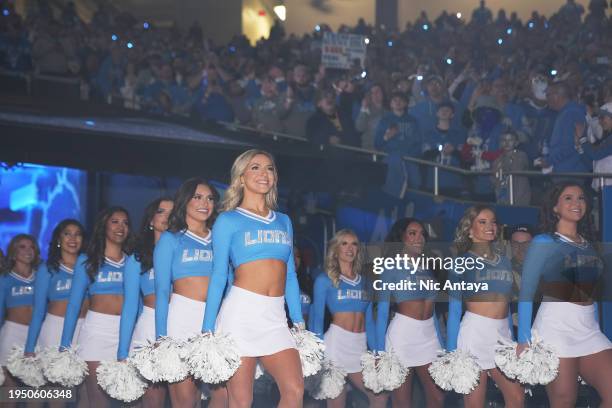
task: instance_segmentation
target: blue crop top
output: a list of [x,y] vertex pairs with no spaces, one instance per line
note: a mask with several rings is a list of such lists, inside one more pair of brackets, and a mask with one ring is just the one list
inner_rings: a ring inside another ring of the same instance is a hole
[[34,272],[28,279],[23,277],[14,272],[11,272],[0,277],[0,328],[4,322],[6,309],[24,306],[31,306],[34,302],[34,286],[35,276]]
[[142,297],[149,295],[154,293],[154,281],[155,277],[153,268],[146,272],[142,273],[141,263],[136,259],[135,255],[130,255],[126,261],[124,275],[124,296],[121,315],[119,338],[119,344],[117,356],[118,360],[122,360],[128,357],[130,344],[133,332],[139,312],[142,306]]
[[[398,269],[386,270],[382,275],[382,283],[401,285],[406,285],[411,282],[410,286],[403,290],[393,289],[389,289],[389,287],[380,287],[377,293],[379,297],[377,304],[376,333],[376,342],[381,351],[385,349],[385,340],[388,323],[389,311],[391,302],[400,303],[407,301],[422,300],[427,300],[434,301],[437,296],[437,292],[431,282],[437,282],[431,271],[419,268],[413,274],[410,270]],[[440,332],[439,324],[436,313],[433,313],[434,323],[440,344],[444,344],[444,340]]]
[[49,269],[47,264],[42,264],[37,271],[34,286],[34,305],[32,319],[29,326],[27,339],[25,346],[25,352],[34,352],[42,324],[45,318],[48,302],[68,300],[72,285],[73,273],[72,269],[60,263],[59,269]]
[[75,265],[72,286],[66,311],[60,346],[62,348],[66,348],[70,347],[76,325],[80,312],[83,300],[88,291],[90,296],[101,295],[123,295],[123,278],[126,258],[125,254],[121,261],[117,262],[105,257],[103,263],[100,267],[94,281],[91,281],[86,269],[86,263],[87,259],[86,255],[80,255]]
[[339,283],[336,288],[326,273],[320,273],[315,280],[314,289],[314,299],[309,316],[309,329],[321,338],[323,338],[325,307],[327,307],[332,315],[339,312],[348,312],[365,313],[365,318],[366,334],[369,347],[373,350],[380,350],[376,341],[371,296],[365,289],[365,281],[360,274],[353,281],[342,275],[339,276]]
[[518,338],[520,343],[528,342],[531,338],[531,321],[533,309],[533,299],[538,288],[540,282],[551,282],[571,284],[580,283],[594,283],[598,281],[603,271],[603,262],[593,247],[586,240],[582,243],[576,243],[561,234],[555,233],[554,235],[546,234],[537,235],[532,241],[528,249],[523,268],[519,300],[519,323]]
[[154,254],[155,285],[156,301],[155,305],[156,309],[155,319],[156,323],[156,337],[166,336],[167,330],[167,321],[169,302],[172,284],[176,280],[188,277],[208,277],[212,274],[213,252],[212,247],[211,232],[203,238],[188,230],[174,233],[169,231],[163,233],[155,247]]
[[266,218],[238,207],[234,210],[223,212],[217,219],[212,231],[215,256],[211,281],[209,285],[205,315],[203,325],[203,331],[213,331],[225,287],[228,281],[229,261],[235,270],[242,264],[261,259],[277,259],[287,264],[286,272],[285,299],[288,307],[291,320],[295,323],[303,323],[304,319],[301,313],[300,298],[300,292],[295,267],[293,251],[293,234],[291,222],[288,216],[272,210]]
[[[449,272],[449,282],[456,284],[464,283],[466,288],[462,290],[455,290],[451,289],[449,292],[449,309],[447,327],[447,350],[452,351],[456,349],[459,329],[462,312],[462,297],[469,301],[469,297],[492,293],[505,295],[510,298],[512,291],[513,277],[511,263],[507,257],[498,255],[495,260],[489,261],[472,253],[468,253],[458,258],[474,258],[473,268],[466,268],[465,272],[461,273],[456,272],[457,266],[454,271]],[[508,305],[508,320],[511,333],[513,326],[510,310],[510,305]],[[486,284],[487,287],[481,286],[477,289],[475,284]],[[475,260],[480,258],[480,262]]]

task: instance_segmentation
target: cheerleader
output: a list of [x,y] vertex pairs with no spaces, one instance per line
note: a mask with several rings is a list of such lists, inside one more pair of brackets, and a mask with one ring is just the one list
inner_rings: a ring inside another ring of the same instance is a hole
[[[512,323],[509,311],[509,300],[512,292],[513,276],[510,261],[504,256],[495,253],[493,246],[498,232],[495,214],[490,207],[478,205],[467,209],[459,223],[455,236],[455,244],[460,256],[455,259],[455,269],[450,272],[450,281],[461,284],[487,284],[487,290],[457,290],[450,293],[447,329],[447,351],[458,349],[468,352],[474,356],[481,370],[478,384],[473,391],[464,396],[464,406],[469,407],[483,407],[485,403],[488,375],[492,378],[502,393],[506,407],[522,407],[524,403],[524,389],[519,383],[511,381],[501,373],[495,364],[495,347],[499,340],[512,341]],[[467,308],[461,320],[462,302]],[[473,265],[466,267],[460,265]]]
[[[295,326],[304,329],[304,321],[301,313],[299,287],[295,270],[292,225],[287,215],[276,212],[278,174],[273,158],[269,153],[258,150],[249,150],[236,158],[231,171],[231,182],[222,205],[224,211],[219,217],[213,229],[213,243],[215,250],[215,257],[203,327],[204,332],[214,331],[228,334],[236,341],[241,357],[241,365],[227,384],[230,407],[248,407],[252,404],[254,375],[257,359],[274,379],[280,392],[279,407],[302,407],[304,389],[300,358],[288,326],[284,306],[286,300],[291,320]],[[224,289],[228,280],[229,259],[235,270],[233,283],[221,306]]]
[[[213,259],[210,230],[216,217],[215,204],[218,200],[218,192],[208,182],[198,178],[192,178],[182,184],[176,194],[172,211],[169,216],[168,231],[162,233],[154,251],[155,289],[155,337],[159,339],[166,336],[179,340],[187,340],[201,332],[201,323],[203,319]],[[191,376],[180,382],[169,384],[169,389],[172,406],[183,407],[192,407],[199,403],[201,398],[197,383]],[[225,387],[212,388],[211,407],[224,406],[227,399]]]
[[26,341],[29,325],[31,321],[34,298],[34,285],[36,270],[40,264],[40,250],[33,236],[26,234],[18,234],[10,241],[7,252],[7,257],[0,278],[0,362],[6,378],[4,386],[9,387],[16,387],[17,383],[6,369],[7,359],[13,347],[23,345]]
[[[314,293],[314,300],[311,310],[309,326],[314,333],[322,337],[324,324],[325,308],[327,306],[332,315],[332,321],[324,337],[326,357],[335,365],[347,372],[350,383],[368,397],[370,407],[386,407],[388,394],[384,393],[376,394],[365,388],[362,375],[361,356],[367,352],[368,344],[377,351],[372,310],[372,303],[366,288],[365,280],[362,276],[363,256],[359,241],[354,232],[344,229],[337,232],[329,242],[325,262],[326,273],[319,274],[315,280]],[[327,401],[327,407],[346,407],[346,388],[337,398]]]
[[110,207],[100,213],[96,220],[86,254],[78,257],[74,271],[72,286],[66,311],[60,345],[60,350],[70,348],[83,301],[87,292],[89,296],[89,308],[77,339],[77,355],[87,362],[89,373],[85,383],[89,404],[96,407],[110,406],[111,401],[98,385],[96,370],[101,361],[116,361],[119,338],[119,328],[121,309],[123,301],[123,278],[125,261],[131,242],[131,231],[128,211],[120,207]]
[[554,186],[550,191],[542,209],[542,234],[535,237],[530,246],[523,267],[519,307],[519,344],[517,353],[522,353],[531,337],[532,304],[538,286],[543,296],[542,301],[533,324],[534,331],[542,341],[553,347],[560,360],[558,376],[545,387],[552,407],[575,407],[579,375],[590,385],[596,389],[601,399],[600,407],[612,407],[612,344],[600,330],[594,297],[603,276],[603,264],[600,256],[589,241],[592,237],[591,204],[582,186],[569,182]]
[[[433,381],[428,371],[429,364],[435,360],[443,343],[440,336],[437,318],[434,314],[434,304],[437,292],[433,290],[420,290],[419,282],[436,281],[432,272],[421,267],[417,270],[385,270],[382,276],[384,282],[400,283],[406,280],[416,283],[416,289],[390,292],[383,292],[377,306],[376,328],[379,347],[395,353],[404,366],[411,369],[402,386],[391,393],[392,405],[399,407],[410,407],[412,403],[412,387],[413,375],[415,371],[423,387],[428,407],[442,407],[444,400],[444,393]],[[394,257],[398,254],[416,258],[421,256],[428,236],[423,224],[414,218],[404,218],[395,222],[385,240],[386,246],[385,257]],[[391,300],[397,303],[397,312],[387,328],[390,304]]]
[[[73,273],[75,265],[83,244],[84,236],[84,229],[78,220],[71,219],[65,219],[58,224],[53,231],[49,245],[47,262],[42,264],[37,272],[34,287],[34,303],[32,319],[29,328],[24,350],[25,356],[33,356],[37,346],[41,351],[49,347],[57,347],[60,343],[68,299],[72,285]],[[86,307],[82,307],[73,339],[78,338],[79,331],[86,311]]]
[[[143,346],[155,341],[155,296],[153,260],[153,250],[161,235],[168,227],[168,218],[173,206],[173,201],[169,198],[160,198],[149,204],[146,208],[142,221],[136,251],[127,258],[124,275],[124,297],[121,315],[118,353],[117,357],[120,362],[128,357],[129,350],[139,345]],[[156,385],[150,385],[143,397],[143,403],[145,407],[163,407],[166,393],[164,386]],[[136,322],[142,294],[143,307],[137,323]]]

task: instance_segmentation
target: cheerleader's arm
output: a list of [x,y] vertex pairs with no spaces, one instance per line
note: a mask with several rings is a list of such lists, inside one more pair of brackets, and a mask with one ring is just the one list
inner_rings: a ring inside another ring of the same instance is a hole
[[385,340],[386,333],[388,328],[388,323],[390,304],[390,300],[382,300],[377,303],[377,314],[375,326],[376,336],[376,340],[379,350],[382,351],[386,349]]
[[[300,289],[295,268],[293,244],[291,244],[291,248],[289,258],[287,262],[285,293],[285,299],[289,312],[289,316],[294,324],[304,324],[304,319],[301,310]],[[287,216],[286,223],[286,227],[292,242],[293,242],[293,232],[291,222]]]
[[34,353],[36,345],[46,313],[47,307],[47,296],[49,285],[51,278],[51,274],[48,269],[46,264],[41,264],[37,271],[34,286],[34,302],[32,316],[28,330],[27,338],[24,349],[24,353]]
[[224,293],[226,285],[228,281],[229,265],[231,241],[233,230],[231,221],[227,217],[229,213],[223,213],[217,219],[213,227],[212,234],[213,252],[213,269],[208,288],[205,312],[202,328],[202,332],[213,332],[215,329],[216,320]]
[[155,278],[154,282],[156,299],[155,300],[155,333],[156,339],[167,335],[167,321],[172,279],[172,268],[173,254],[177,244],[175,236],[170,232],[166,230],[161,236],[154,249],[154,255],[153,259],[154,263]]
[[78,318],[80,314],[82,303],[90,283],[90,279],[87,273],[85,263],[88,257],[81,255],[77,260],[74,270],[70,294],[65,316],[60,345],[60,350],[66,349],[71,346]]
[[331,282],[327,276],[323,271],[315,280],[313,296],[313,301],[310,312],[309,323],[310,330],[322,339],[323,335],[325,310],[326,294],[327,289],[331,283]]
[[124,271],[124,280],[123,284],[124,292],[124,297],[121,314],[120,325],[118,350],[117,351],[117,358],[120,362],[128,357],[130,344],[139,309],[140,299],[140,285],[141,263],[137,261],[133,255],[127,259]]

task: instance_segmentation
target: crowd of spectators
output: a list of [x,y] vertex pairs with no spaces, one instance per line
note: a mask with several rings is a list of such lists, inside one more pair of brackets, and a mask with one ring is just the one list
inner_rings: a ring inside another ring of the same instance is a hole
[[506,172],[535,169],[545,172],[591,172],[594,164],[598,172],[612,172],[612,19],[607,17],[608,0],[590,0],[587,11],[573,0],[567,0],[553,16],[546,17],[535,11],[526,22],[500,9],[495,17],[482,0],[469,19],[447,11],[431,21],[425,12],[397,33],[359,21],[355,27],[341,26],[339,32],[363,35],[368,38],[366,64],[346,70],[327,69],[320,64],[323,33],[331,29],[323,23],[304,36],[286,35],[280,21],[273,27],[269,37],[252,46],[245,37],[237,35],[228,44],[218,45],[203,36],[201,26],[196,22],[187,30],[157,27],[103,3],[88,24],[79,18],[71,2],[60,8],[43,0],[36,1],[22,18],[6,1],[0,17],[0,69],[7,71],[44,73],[81,79],[81,88],[92,100],[119,101],[126,107],[163,115],[187,115],[206,121],[234,121],[260,129],[307,137],[314,145],[345,144],[386,151],[389,171],[384,189],[398,196],[407,188],[433,188],[433,169],[402,161],[404,155],[473,170],[493,170],[497,177],[481,176],[469,181],[451,171],[439,171],[439,189],[449,195],[469,194],[508,203],[511,191],[516,204],[530,204],[530,180],[516,176],[510,184]]

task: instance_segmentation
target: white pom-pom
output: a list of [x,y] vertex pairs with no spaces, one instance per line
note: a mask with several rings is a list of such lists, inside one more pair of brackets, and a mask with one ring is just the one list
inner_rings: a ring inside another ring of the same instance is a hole
[[80,385],[88,374],[88,368],[86,362],[77,355],[74,349],[70,348],[62,351],[57,350],[57,348],[50,348],[41,353],[41,358],[43,373],[49,382],[70,388]]
[[324,354],[325,346],[322,340],[313,333],[307,330],[292,328],[291,332],[295,340],[301,361],[303,376],[306,377],[312,376],[321,370]]
[[235,342],[226,334],[201,333],[193,338],[186,344],[185,349],[186,362],[193,376],[205,383],[212,384],[217,384],[229,380],[234,374],[241,364],[241,360],[239,352]]
[[403,366],[396,355],[391,351],[388,352],[384,351],[375,353],[371,352],[366,353],[361,357],[362,373],[365,386],[375,393],[379,393],[383,391],[392,391],[400,387],[404,382],[409,370]]
[[441,355],[429,366],[429,372],[432,378],[438,386],[447,391],[454,391],[461,394],[468,394],[478,385],[481,371],[473,356],[468,352],[461,350],[455,350],[455,351]]
[[322,368],[316,375],[305,378],[305,388],[313,398],[318,400],[335,399],[341,394],[345,387],[347,373],[342,369],[334,365],[331,361],[326,359],[322,364]]
[[515,379],[524,384],[535,385],[546,385],[554,380],[558,374],[559,364],[559,359],[552,348],[544,343],[534,331],[531,340],[527,348],[517,358],[516,353],[517,342],[508,342],[502,343],[496,347],[496,355],[495,359],[496,363],[502,372],[510,379]]
[[136,349],[132,354],[129,360],[138,370],[145,379],[154,383],[161,382],[166,382],[173,383],[183,381],[189,374],[189,370],[184,359],[184,342],[168,337],[162,337],[156,342]]
[[131,402],[140,398],[145,392],[148,386],[147,382],[143,379],[135,368],[127,362],[123,361],[102,361],[96,370],[97,376],[97,381],[101,388],[112,398],[125,402]]
[[6,366],[8,370],[12,375],[20,380],[27,386],[38,388],[46,384],[46,380],[43,375],[41,363],[39,356],[24,356],[24,351],[23,347],[13,347],[13,348],[8,357]]

